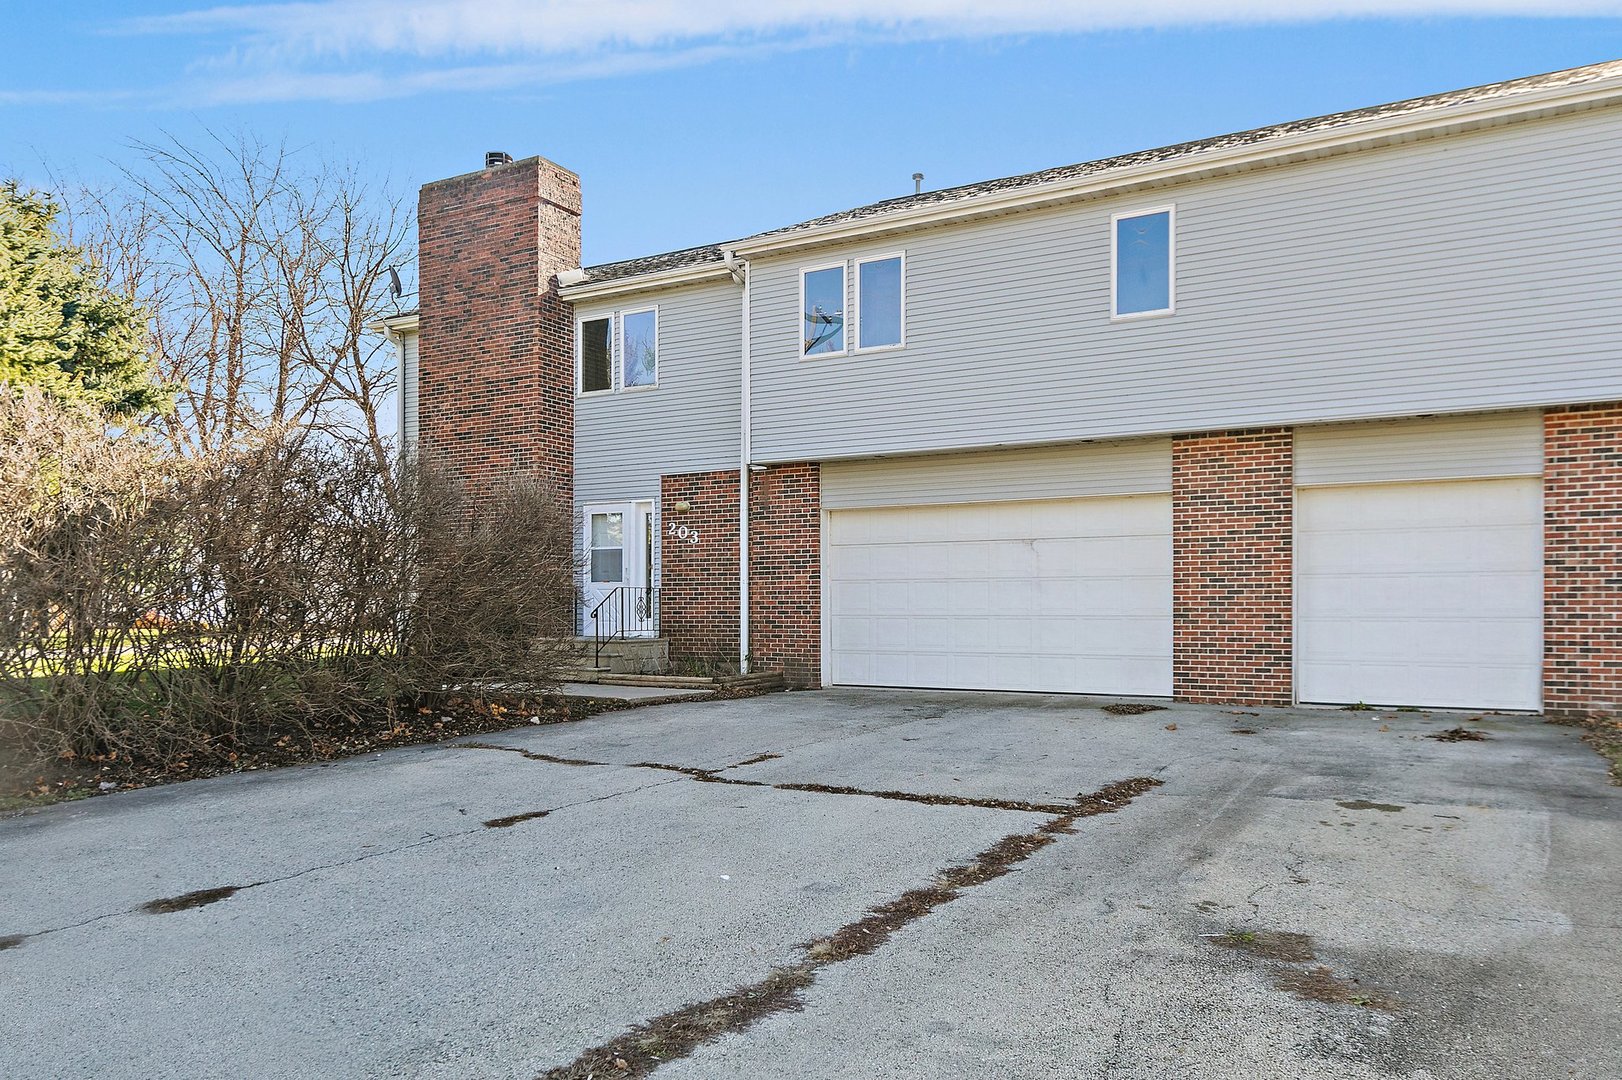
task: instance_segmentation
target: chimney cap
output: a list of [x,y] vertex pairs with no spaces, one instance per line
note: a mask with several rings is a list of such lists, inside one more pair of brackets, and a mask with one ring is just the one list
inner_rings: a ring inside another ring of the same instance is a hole
[[487,151],[485,158],[485,169],[493,168],[503,165],[511,164],[513,160],[512,156],[508,153],[503,151]]

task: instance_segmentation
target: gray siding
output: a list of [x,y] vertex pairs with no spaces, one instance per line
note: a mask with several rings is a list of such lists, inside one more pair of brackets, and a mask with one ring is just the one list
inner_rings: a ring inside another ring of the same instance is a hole
[[1542,414],[1536,411],[1517,412],[1415,420],[1373,422],[1300,428],[1295,433],[1295,479],[1300,486],[1541,475],[1543,467]]
[[655,302],[658,307],[658,387],[579,397],[575,407],[575,497],[577,505],[607,501],[657,498],[661,474],[738,468],[740,457],[741,289],[728,282],[660,292],[649,296],[577,305],[577,318],[594,318],[617,311],[642,309]]
[[830,463],[823,468],[821,480],[822,505],[827,509],[1009,501],[1166,492],[1171,491],[1171,444],[1164,438],[1100,444]]
[[419,393],[418,384],[418,334],[414,331],[402,335],[400,344],[401,376],[400,394],[401,424],[400,438],[402,452],[407,455],[415,454],[418,438]]
[[[1622,397],[1617,317],[1622,260],[1622,193],[1613,164],[1622,157],[1622,113],[1614,109],[1403,145],[1236,177],[1202,180],[1151,192],[756,262],[753,271],[753,457],[763,462],[1060,442],[1078,439],[1510,408]],[[907,349],[804,360],[798,352],[798,267],[903,248],[908,256]],[[1118,322],[1109,319],[1110,213],[1175,202],[1178,209],[1177,306],[1174,316]]]

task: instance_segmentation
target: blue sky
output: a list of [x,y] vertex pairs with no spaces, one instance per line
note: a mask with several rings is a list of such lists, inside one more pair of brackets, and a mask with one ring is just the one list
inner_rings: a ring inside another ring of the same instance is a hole
[[3,14],[8,40],[26,42],[0,71],[0,172],[46,187],[52,172],[98,180],[132,157],[129,140],[244,129],[334,158],[351,158],[402,190],[477,167],[487,149],[549,156],[583,176],[586,262],[606,261],[733,237],[912,191],[911,173],[924,171],[928,187],[946,186],[1474,84],[1622,57],[1622,0],[1093,0],[1089,3],[987,0],[316,0],[210,6],[205,2],[23,4],[14,0]]

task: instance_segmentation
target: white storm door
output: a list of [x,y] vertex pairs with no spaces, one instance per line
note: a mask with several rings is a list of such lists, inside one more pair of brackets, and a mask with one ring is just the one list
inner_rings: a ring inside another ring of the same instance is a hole
[[585,508],[583,517],[585,562],[582,596],[582,631],[586,636],[601,635],[652,636],[658,631],[651,577],[652,502],[596,504]]

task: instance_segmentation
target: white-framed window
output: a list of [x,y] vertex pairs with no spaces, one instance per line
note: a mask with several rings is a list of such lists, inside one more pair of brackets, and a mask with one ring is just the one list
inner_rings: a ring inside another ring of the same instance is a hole
[[625,532],[623,511],[591,513],[589,525],[589,577],[592,584],[618,584],[624,581],[624,542]]
[[1113,214],[1111,221],[1112,270],[1111,275],[1112,319],[1126,319],[1173,314],[1175,307],[1175,206],[1162,206]]
[[577,322],[576,344],[577,360],[577,391],[583,395],[613,391],[614,350],[613,315],[582,319]]
[[846,304],[846,263],[803,268],[800,277],[800,326],[801,356],[808,357],[841,354],[847,351],[845,308]]
[[656,306],[643,309],[620,312],[620,347],[621,387],[626,390],[655,387],[658,381],[658,310]]
[[904,347],[905,342],[905,253],[894,253],[863,258],[855,261],[856,305],[856,351]]

